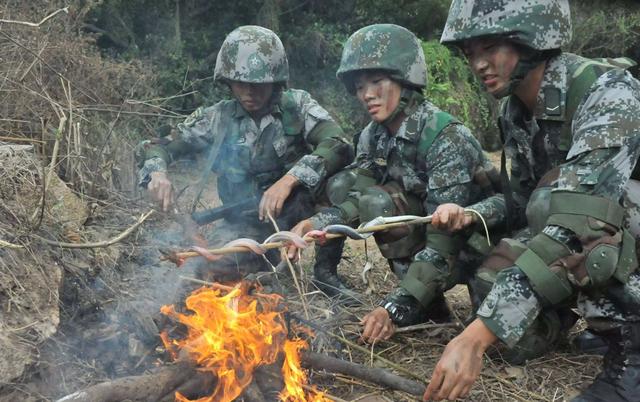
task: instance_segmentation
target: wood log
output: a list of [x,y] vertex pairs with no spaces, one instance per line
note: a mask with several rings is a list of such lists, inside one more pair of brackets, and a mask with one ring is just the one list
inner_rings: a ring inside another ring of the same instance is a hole
[[302,364],[307,367],[317,370],[324,370],[331,373],[338,373],[379,385],[384,387],[401,391],[408,393],[412,395],[421,396],[425,393],[426,385],[404,378],[382,368],[373,368],[335,358],[322,354],[311,352],[305,352],[302,356]]
[[[125,400],[140,402],[147,402],[160,401],[168,397],[173,398],[174,391],[197,376],[203,384],[207,379],[205,374],[198,373],[192,364],[183,363],[161,367],[158,371],[145,375],[125,377],[100,383],[57,400],[56,402],[113,402]],[[191,388],[197,386],[192,384]]]
[[266,399],[256,382],[252,382],[245,388],[242,394],[242,398],[243,398],[245,402],[265,402]]
[[[61,398],[55,402],[113,402],[127,400],[138,402],[173,401],[175,392],[178,391],[190,398],[200,397],[212,390],[215,380],[210,373],[199,373],[192,364],[183,362],[172,365],[161,367],[158,371],[145,375],[125,377],[101,383]],[[313,352],[304,352],[301,357],[303,366],[332,373],[338,373],[369,382],[387,388],[401,391],[421,397],[426,389],[424,384],[404,378],[382,368],[374,368]],[[269,400],[282,390],[283,384],[279,370],[280,364],[259,367],[254,374],[254,383],[244,391],[243,396],[250,401]]]

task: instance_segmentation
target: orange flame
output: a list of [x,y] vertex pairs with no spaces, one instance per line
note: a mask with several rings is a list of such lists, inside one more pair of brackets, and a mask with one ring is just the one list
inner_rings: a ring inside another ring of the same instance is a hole
[[[200,370],[211,372],[218,380],[212,395],[197,400],[197,402],[232,401],[240,395],[245,387],[252,382],[254,371],[256,367],[275,363],[280,352],[285,352],[285,361],[283,371],[286,387],[280,396],[283,401],[290,402],[325,401],[321,393],[312,392],[309,400],[305,394],[303,385],[306,381],[306,373],[301,369],[298,351],[307,346],[303,340],[287,341],[287,328],[283,318],[280,295],[260,295],[259,299],[255,296],[248,294],[246,285],[239,285],[223,295],[221,290],[203,287],[192,293],[186,300],[186,308],[194,313],[187,315],[176,312],[173,306],[163,306],[160,311],[186,326],[188,330],[188,336],[182,340],[170,340],[166,333],[160,334],[165,346],[175,357],[177,349],[180,355],[185,354],[197,363]],[[176,393],[176,400],[182,402],[191,401],[179,393]]]
[[287,340],[284,345],[285,359],[282,370],[285,383],[285,389],[279,395],[281,400],[287,402],[303,402],[305,401],[316,402],[328,401],[321,392],[317,392],[314,388],[310,393],[309,398],[305,394],[302,384],[307,384],[307,376],[305,371],[301,369],[300,356],[300,352],[308,347],[307,343],[303,340],[299,339]]

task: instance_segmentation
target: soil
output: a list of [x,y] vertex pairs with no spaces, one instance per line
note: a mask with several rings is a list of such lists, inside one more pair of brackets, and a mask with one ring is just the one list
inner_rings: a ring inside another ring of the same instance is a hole
[[[28,358],[16,354],[14,363],[27,369],[0,385],[0,401],[44,401],[53,400],[105,380],[144,373],[170,360],[161,346],[158,335],[160,329],[170,324],[159,312],[161,305],[179,303],[185,296],[183,276],[194,276],[190,264],[178,269],[172,263],[160,261],[159,249],[165,247],[184,248],[190,245],[182,239],[182,228],[174,214],[156,214],[131,236],[114,246],[101,249],[71,250],[38,244],[39,250],[46,250],[50,265],[60,267],[63,274],[59,293],[33,289],[36,294],[47,294],[58,308],[60,323],[49,321],[58,331],[47,339],[9,339],[11,344],[29,343],[33,351]],[[371,352],[366,355],[326,335],[326,330],[357,342],[360,327],[358,322],[398,282],[372,241],[349,241],[338,273],[362,294],[363,306],[345,307],[326,297],[309,283],[313,252],[304,251],[301,263],[306,293],[301,297],[289,279],[283,279],[284,291],[289,309],[303,317],[302,303],[308,304],[311,320],[317,328],[312,345],[314,350],[333,354],[358,363],[380,365],[371,356],[376,353],[408,369],[426,381],[447,343],[459,331],[447,328],[398,334],[390,340],[367,346]],[[555,401],[568,400],[593,379],[600,363],[600,357],[581,355],[571,350],[568,339],[554,352],[521,366],[509,366],[498,359],[487,356],[481,375],[467,401]],[[151,206],[143,198],[127,199],[115,197],[115,202],[95,207],[89,219],[77,232],[84,241],[110,238],[135,222]],[[344,400],[411,401],[416,398],[342,376],[316,372],[310,378],[319,388]],[[172,173],[179,195],[177,212],[186,211],[196,188],[198,166],[196,162],[186,162],[177,165]],[[458,322],[465,322],[470,313],[469,298],[465,286],[456,286],[445,294],[447,302]],[[372,264],[369,285],[363,282],[362,271],[367,263]],[[203,199],[216,205],[215,189],[203,194]],[[6,261],[6,254],[0,254],[0,261]]]

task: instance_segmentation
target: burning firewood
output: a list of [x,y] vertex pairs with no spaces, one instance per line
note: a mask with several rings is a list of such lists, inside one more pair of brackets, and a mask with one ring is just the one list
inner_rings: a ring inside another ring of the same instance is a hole
[[[184,339],[171,339],[166,332],[161,335],[167,349],[174,357],[187,358],[196,363],[200,371],[210,373],[217,380],[210,396],[199,401],[231,401],[240,396],[253,381],[255,370],[260,366],[274,364],[283,354],[282,376],[286,385],[280,395],[280,400],[295,402],[327,400],[318,392],[306,392],[302,386],[306,381],[306,373],[300,366],[299,351],[306,348],[306,342],[299,339],[288,339],[289,329],[285,320],[281,296],[274,294],[253,295],[249,293],[250,283],[244,282],[233,288],[214,288],[204,287],[197,290],[186,299],[186,308],[191,314],[178,313],[173,306],[164,306],[161,311],[171,318],[185,326],[188,333]],[[176,394],[176,401],[189,401],[182,394]]]
[[198,373],[192,363],[183,362],[169,366],[164,366],[154,373],[143,375],[126,377],[101,383],[66,396],[55,402],[112,402],[125,400],[138,401],[173,401],[175,392],[178,388],[186,394],[193,394],[194,390],[207,389],[211,384],[211,377],[204,374]]
[[118,379],[99,384],[62,398],[58,402],[96,401],[101,402],[125,400],[144,401],[170,401],[187,402],[196,397],[198,402],[231,401],[241,397],[246,401],[320,402],[340,399],[326,395],[307,385],[307,372],[303,367],[346,375],[414,395],[422,395],[425,388],[424,384],[406,379],[381,368],[373,368],[308,351],[306,341],[295,336],[290,339],[293,328],[301,334],[312,335],[309,329],[291,327],[284,315],[285,309],[280,295],[251,292],[252,282],[242,282],[234,287],[222,285],[201,288],[193,292],[185,301],[187,312],[179,312],[172,306],[163,306],[162,312],[180,324],[179,331],[187,335],[179,338],[164,331],[161,336],[167,350],[179,364],[159,368],[155,373]]

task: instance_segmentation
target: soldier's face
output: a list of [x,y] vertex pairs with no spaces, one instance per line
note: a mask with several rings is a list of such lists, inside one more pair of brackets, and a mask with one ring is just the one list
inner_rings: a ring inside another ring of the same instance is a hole
[[402,87],[396,82],[390,79],[387,74],[380,72],[361,72],[355,79],[356,96],[367,110],[372,120],[378,123],[385,121],[395,110],[399,105]]
[[511,76],[519,60],[519,54],[516,48],[508,41],[498,38],[479,38],[465,41],[463,45],[463,51],[473,72],[482,82],[488,92],[494,96],[507,88],[511,80]]
[[234,96],[240,103],[245,110],[250,114],[258,113],[265,110],[273,93],[273,83],[260,84],[239,82],[230,82],[230,86]]

